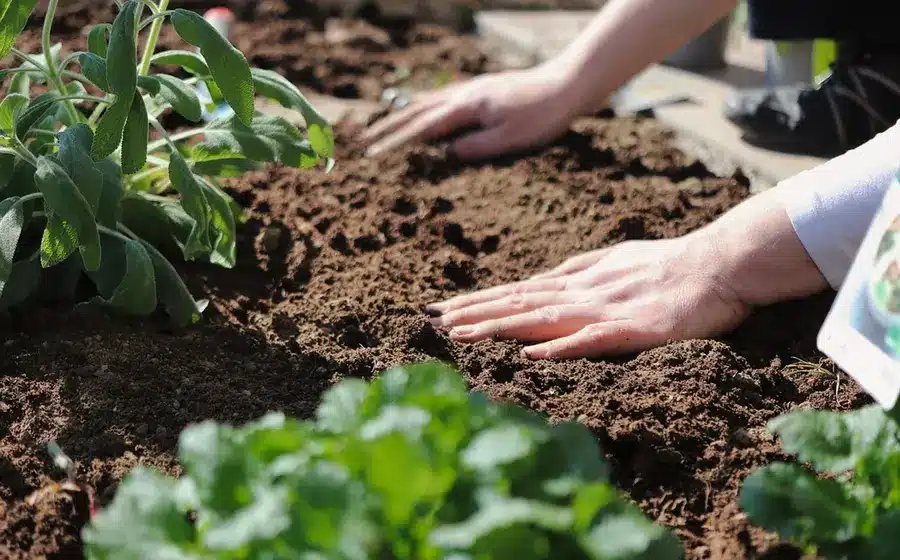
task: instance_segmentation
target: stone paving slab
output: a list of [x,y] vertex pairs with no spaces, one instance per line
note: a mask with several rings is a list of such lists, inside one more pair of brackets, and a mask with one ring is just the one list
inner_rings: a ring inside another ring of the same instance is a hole
[[[310,102],[330,123],[335,124],[344,119],[348,119],[354,122],[362,124],[368,121],[370,117],[382,109],[381,105],[373,101],[344,99],[313,93],[304,93]],[[298,125],[303,125],[304,121],[300,113],[283,107],[278,103],[259,97],[256,101],[258,109],[264,112],[282,117],[289,121]]]
[[[628,87],[632,92],[656,98],[682,94],[690,97],[690,102],[666,105],[655,110],[655,116],[673,128],[715,165],[722,172],[728,167],[739,167],[751,178],[755,190],[767,188],[782,180],[823,163],[824,159],[775,152],[751,146],[742,140],[740,131],[722,115],[726,100],[735,87],[762,86],[764,64],[760,44],[738,34],[732,34],[726,56],[729,66],[725,69],[701,73],[660,65],[652,66],[632,80]],[[546,60],[559,52],[587,26],[596,11],[563,11],[545,12],[487,11],[477,15],[478,30],[484,41],[485,48],[505,63],[515,67],[527,66]]]

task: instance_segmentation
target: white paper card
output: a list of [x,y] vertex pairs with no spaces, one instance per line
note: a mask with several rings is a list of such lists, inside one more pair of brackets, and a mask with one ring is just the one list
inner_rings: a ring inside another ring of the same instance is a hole
[[834,361],[838,367],[856,380],[884,409],[894,409],[900,394],[900,179],[896,179],[887,191],[881,206],[870,227],[817,339],[819,349]]

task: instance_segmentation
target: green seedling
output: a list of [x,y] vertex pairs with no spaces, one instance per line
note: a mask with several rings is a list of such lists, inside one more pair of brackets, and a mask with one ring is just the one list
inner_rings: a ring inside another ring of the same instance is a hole
[[900,443],[897,423],[892,414],[885,413],[880,407],[871,406],[848,413],[804,410],[787,414],[770,422],[769,429],[780,436],[785,450],[813,469],[792,463],[776,463],[763,468],[749,476],[741,490],[741,504],[752,522],[774,532],[804,549],[808,553],[826,558],[863,558],[873,560],[888,560],[900,556],[900,541],[896,538],[900,530]]
[[[88,34],[88,51],[63,55],[60,46],[51,44],[51,33],[58,0],[50,0],[42,28],[42,53],[24,53],[13,46],[34,8],[37,0],[1,0],[0,5],[0,58],[12,54],[22,61],[21,66],[0,73],[8,90],[0,105],[0,309],[24,304],[46,293],[67,294],[85,277],[92,283],[95,295],[83,304],[104,306],[133,315],[147,315],[162,307],[175,325],[184,326],[198,321],[206,302],[195,300],[171,264],[170,256],[232,268],[236,260],[236,226],[242,219],[242,210],[222,188],[220,178],[238,176],[267,162],[306,168],[324,162],[331,168],[335,138],[326,120],[291,83],[275,72],[250,68],[244,55],[199,14],[183,9],[168,10],[168,0],[128,0],[121,3],[114,22],[93,27]],[[200,122],[203,110],[195,88],[201,83],[234,110],[231,117],[170,134],[158,119],[171,110],[192,122]],[[256,95],[271,98],[305,117],[306,134],[282,117],[263,114],[254,109]],[[155,51],[162,25],[168,21],[191,50]],[[180,66],[186,78],[150,72],[160,67]],[[33,96],[33,86],[39,86],[47,92]]]
[[82,532],[88,559],[122,558],[239,559],[253,558],[408,559],[533,559],[676,560],[684,554],[676,538],[618,495],[592,433],[579,423],[549,425],[544,419],[521,408],[493,403],[482,395],[470,394],[461,375],[440,364],[421,364],[387,371],[370,384],[357,379],[343,381],[326,393],[313,421],[297,421],[276,413],[241,428],[209,422],[190,426],[180,435],[179,457],[185,472],[177,481],[140,466],[125,478],[112,501]]

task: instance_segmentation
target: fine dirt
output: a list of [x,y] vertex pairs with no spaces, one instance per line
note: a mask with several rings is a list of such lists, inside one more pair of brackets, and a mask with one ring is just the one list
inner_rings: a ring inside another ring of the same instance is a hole
[[[496,68],[480,50],[475,37],[454,34],[452,30],[438,25],[401,20],[386,21],[373,14],[367,19],[340,19],[329,17],[330,13],[319,8],[314,0],[172,0],[170,9],[183,7],[201,12],[214,6],[227,6],[233,10],[238,20],[234,26],[232,39],[254,67],[276,70],[304,89],[348,99],[380,100],[385,87],[424,89],[437,87],[451,80],[464,79]],[[68,52],[86,50],[87,34],[94,23],[112,23],[116,13],[112,0],[68,0],[59,4],[54,29],[54,41],[63,41]],[[40,23],[44,11],[39,7],[30,26],[17,41],[17,47],[28,53],[40,52]],[[170,26],[164,26],[157,50],[190,48]],[[8,56],[0,65],[4,68],[20,62]],[[178,68],[162,69],[177,72]]]
[[[813,341],[831,296],[762,310],[726,341],[679,342],[626,359],[535,363],[522,359],[514,342],[485,342],[470,346],[453,343],[431,327],[421,312],[425,304],[461,291],[514,280],[555,264],[576,252],[628,240],[676,236],[706,223],[748,195],[739,178],[714,178],[699,164],[670,147],[669,134],[649,119],[591,119],[580,122],[562,142],[538,154],[483,166],[463,166],[447,160],[438,148],[414,148],[375,161],[361,159],[358,148],[343,148],[332,174],[273,168],[231,183],[236,197],[249,209],[251,218],[241,230],[240,263],[230,272],[203,266],[184,267],[195,294],[208,293],[213,302],[203,325],[178,334],[167,331],[162,321],[138,321],[58,310],[18,313],[2,321],[0,364],[0,491],[5,510],[0,517],[0,550],[15,558],[73,550],[84,514],[70,496],[27,506],[25,498],[55,474],[42,447],[52,437],[80,464],[79,475],[106,501],[119,479],[135,464],[152,465],[174,475],[180,472],[173,456],[179,431],[189,423],[209,418],[240,424],[275,408],[304,418],[311,415],[323,390],[345,376],[369,378],[391,365],[434,358],[457,363],[475,389],[546,414],[552,421],[577,419],[595,432],[614,467],[618,484],[653,517],[677,530],[694,558],[750,558],[770,544],[766,536],[748,527],[735,502],[741,480],[756,467],[781,456],[763,426],[769,418],[796,407],[858,407],[865,399],[855,386],[844,382],[835,393],[836,377],[784,368],[798,357],[819,361]],[[346,131],[341,144],[353,144]]]
[[[492,341],[471,345],[455,344],[431,327],[423,313],[424,305],[461,292],[515,280],[556,264],[575,253],[633,239],[655,239],[682,235],[712,220],[749,195],[744,177],[717,178],[697,161],[673,148],[671,134],[649,119],[607,117],[581,120],[563,140],[537,153],[476,166],[450,161],[438,147],[414,147],[374,160],[363,159],[352,128],[341,129],[337,168],[331,173],[270,168],[230,182],[233,195],[248,209],[249,220],[239,231],[239,264],[231,272],[207,266],[180,266],[194,293],[212,299],[202,326],[172,333],[161,319],[133,320],[62,308],[20,311],[0,319],[0,558],[72,558],[80,551],[79,530],[88,517],[86,495],[62,490],[29,502],[32,493],[59,478],[44,449],[52,438],[78,463],[79,480],[93,487],[101,504],[111,499],[118,481],[136,464],[150,465],[175,476],[180,472],[175,456],[178,434],[187,424],[208,418],[240,424],[274,409],[309,418],[325,388],[344,377],[370,378],[391,365],[433,359],[455,362],[475,390],[526,406],[556,421],[575,419],[591,428],[606,452],[620,487],[652,517],[673,528],[684,541],[690,558],[755,558],[772,549],[772,537],[750,527],[735,502],[741,481],[752,469],[782,457],[778,444],[764,432],[767,419],[797,407],[852,409],[867,401],[857,387],[832,375],[789,367],[797,357],[820,363],[814,339],[832,294],[758,311],[740,330],[720,341],[679,342],[623,359],[531,362],[521,358],[516,343]],[[83,10],[66,16],[74,23],[97,15]],[[788,549],[774,549],[779,557],[798,557]]]

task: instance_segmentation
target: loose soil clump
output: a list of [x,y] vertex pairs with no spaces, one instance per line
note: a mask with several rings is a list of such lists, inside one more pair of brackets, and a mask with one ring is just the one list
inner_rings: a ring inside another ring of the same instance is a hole
[[[173,333],[162,319],[134,320],[65,307],[20,311],[0,319],[0,558],[70,558],[80,551],[79,531],[88,518],[85,495],[64,491],[28,498],[58,477],[43,447],[52,438],[79,464],[79,480],[92,486],[101,505],[110,500],[120,479],[138,463],[178,476],[176,453],[178,433],[188,424],[207,419],[241,424],[274,409],[305,419],[312,415],[323,391],[344,377],[370,378],[392,365],[435,359],[456,363],[474,389],[545,414],[550,421],[576,420],[592,428],[612,465],[617,483],[651,517],[673,528],[686,544],[689,559],[757,558],[765,552],[791,558],[792,550],[773,548],[773,537],[749,526],[736,501],[741,482],[753,469],[784,456],[778,444],[765,432],[766,421],[794,408],[852,409],[868,402],[861,390],[835,376],[789,366],[799,357],[820,364],[814,338],[831,302],[832,294],[760,310],[743,327],[725,339],[679,342],[623,359],[532,362],[522,358],[517,343],[496,341],[461,346],[432,328],[423,314],[424,305],[465,291],[517,280],[556,264],[578,252],[636,239],[676,237],[705,225],[750,195],[744,177],[716,177],[696,160],[674,148],[672,134],[651,119],[600,117],[580,120],[562,140],[537,152],[472,166],[451,160],[439,147],[411,147],[374,159],[363,159],[355,128],[340,127],[338,165],[331,174],[270,167],[229,183],[230,192],[248,209],[249,220],[239,230],[239,262],[233,271],[198,265],[180,266],[194,294],[212,300],[201,326]],[[267,26],[265,43],[249,49],[251,58],[286,39]],[[74,22],[98,21],[88,9],[66,15]],[[274,57],[271,66],[289,73],[294,66]]]

